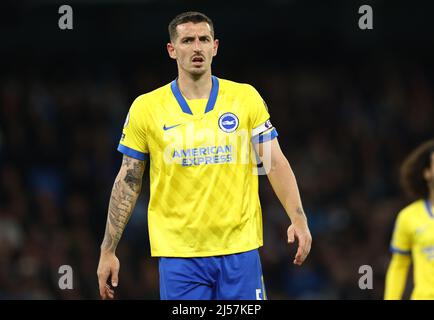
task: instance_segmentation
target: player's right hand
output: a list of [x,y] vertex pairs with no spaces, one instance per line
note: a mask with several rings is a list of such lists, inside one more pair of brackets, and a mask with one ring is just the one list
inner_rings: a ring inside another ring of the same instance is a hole
[[[97,273],[99,286],[99,290],[100,296],[103,300],[110,299],[114,299],[114,288],[116,288],[118,284],[118,275],[120,266],[120,262],[114,253],[102,251],[100,257]],[[107,283],[110,278],[111,283]]]

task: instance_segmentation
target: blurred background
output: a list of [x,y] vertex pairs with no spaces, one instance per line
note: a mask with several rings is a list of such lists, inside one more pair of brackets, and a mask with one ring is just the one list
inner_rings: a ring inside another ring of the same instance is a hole
[[[59,30],[59,1],[1,2],[0,11],[0,299],[99,299],[96,272],[111,188],[123,157],[116,149],[128,109],[135,97],[170,82],[177,76],[176,65],[166,54],[167,25],[177,13],[192,10],[202,11],[213,19],[220,49],[213,63],[213,75],[254,85],[268,103],[272,121],[279,133],[279,141],[295,172],[313,236],[313,247],[307,262],[301,268],[291,264],[296,249],[286,245],[287,217],[265,177],[261,177],[260,191],[264,221],[264,246],[261,251],[265,282],[269,299],[382,299],[385,275],[390,257],[388,249],[395,218],[400,209],[412,200],[405,197],[398,184],[398,169],[406,154],[421,142],[433,137],[434,104],[433,87],[434,22],[431,17],[434,7],[427,2],[381,1],[245,1],[225,3],[206,1],[67,1],[73,8],[73,30]],[[150,257],[146,212],[149,190],[147,172],[142,194],[117,250],[121,263],[118,299],[159,299],[158,260]],[[374,14],[374,30],[360,30],[358,7],[371,4]],[[70,265],[74,272],[74,290],[59,290],[60,265]],[[373,290],[361,290],[358,285],[361,265],[373,266]]]

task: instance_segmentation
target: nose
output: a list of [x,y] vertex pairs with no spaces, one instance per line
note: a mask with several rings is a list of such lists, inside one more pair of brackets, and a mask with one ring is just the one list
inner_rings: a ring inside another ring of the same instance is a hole
[[201,40],[200,42],[199,38],[196,38],[194,42],[194,50],[196,51],[200,51],[202,50],[201,45]]

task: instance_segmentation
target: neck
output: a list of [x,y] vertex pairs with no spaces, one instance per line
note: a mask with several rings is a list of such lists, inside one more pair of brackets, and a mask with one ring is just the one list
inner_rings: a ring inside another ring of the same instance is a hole
[[182,94],[188,99],[206,99],[209,97],[212,87],[211,72],[209,71],[202,75],[198,76],[191,75],[186,73],[180,72],[177,80],[178,86]]
[[434,203],[434,189],[430,189],[428,197],[428,199],[433,207]]

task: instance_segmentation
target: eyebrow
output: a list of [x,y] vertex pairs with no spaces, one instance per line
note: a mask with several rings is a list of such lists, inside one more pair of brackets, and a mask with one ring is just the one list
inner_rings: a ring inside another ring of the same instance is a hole
[[[182,37],[181,40],[181,41],[194,39],[196,37],[192,36],[184,36],[186,37]],[[211,36],[207,35],[203,35],[199,36],[199,39],[211,39]]]

